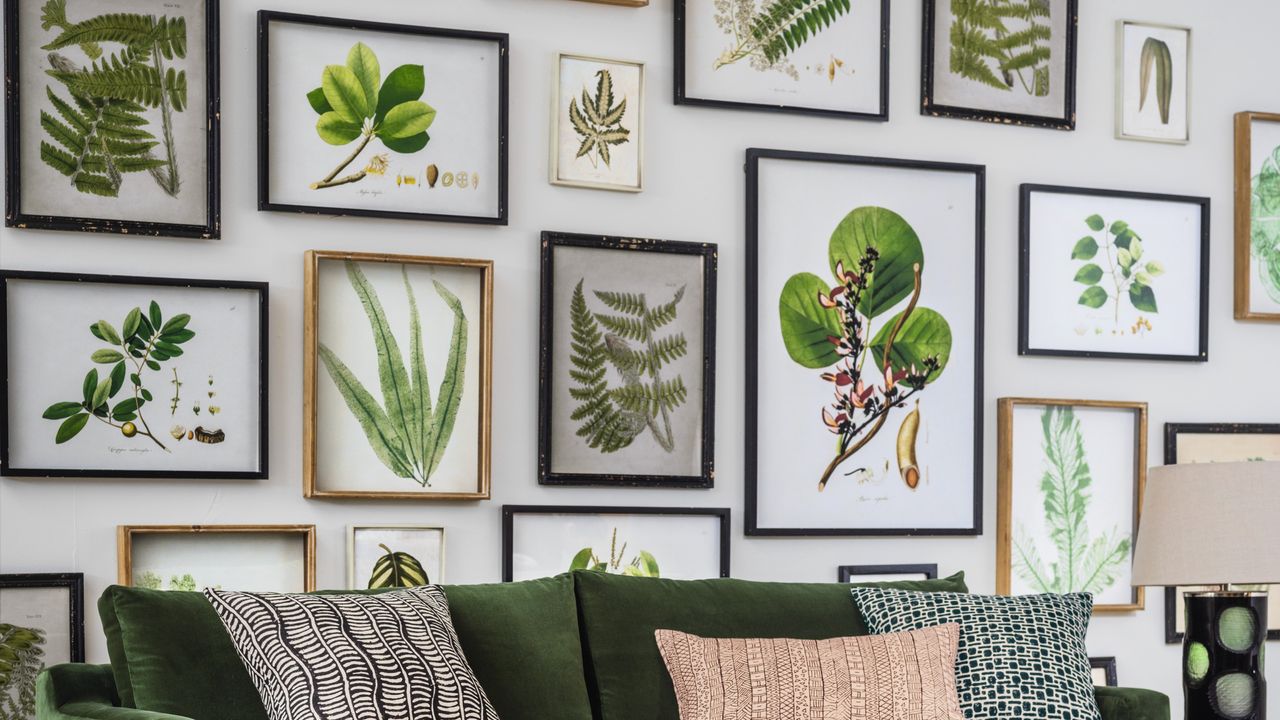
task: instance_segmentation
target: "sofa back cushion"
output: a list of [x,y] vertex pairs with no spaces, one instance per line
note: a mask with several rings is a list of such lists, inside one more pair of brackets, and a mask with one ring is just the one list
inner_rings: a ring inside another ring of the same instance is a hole
[[[623,576],[583,571],[574,574],[593,703],[601,720],[680,720],[674,690],[655,641],[655,630],[666,629],[712,638],[788,638],[812,640],[869,634],[865,622],[852,602],[850,590],[854,585],[835,583],[781,583],[720,579],[687,581]],[[935,592],[968,592],[962,572],[947,579],[880,583],[875,586]]]

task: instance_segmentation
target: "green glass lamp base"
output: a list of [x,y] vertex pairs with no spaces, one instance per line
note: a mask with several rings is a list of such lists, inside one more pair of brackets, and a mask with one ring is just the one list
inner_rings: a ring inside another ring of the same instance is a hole
[[1186,626],[1183,657],[1183,680],[1186,720],[1265,720],[1267,695],[1264,673],[1264,648],[1267,626],[1267,596],[1265,592],[1228,592],[1189,592],[1185,594]]

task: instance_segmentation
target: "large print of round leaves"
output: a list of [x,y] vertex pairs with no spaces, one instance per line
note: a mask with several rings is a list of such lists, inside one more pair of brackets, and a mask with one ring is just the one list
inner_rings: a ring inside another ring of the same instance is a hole
[[874,247],[879,254],[870,283],[864,292],[859,309],[866,318],[874,318],[890,310],[914,291],[914,265],[924,266],[924,253],[919,237],[907,221],[896,213],[885,208],[868,206],[854,209],[839,224],[831,235],[829,249],[831,272],[835,275],[837,263],[842,263],[847,271],[857,270],[859,260],[868,247]]
[[[925,357],[936,357],[940,366],[926,378],[926,383],[935,382],[946,368],[952,347],[952,333],[949,324],[941,314],[929,308],[917,307],[908,317],[895,339],[890,352],[893,369],[897,371],[907,370],[913,366],[922,372]],[[897,323],[901,313],[888,320],[869,345],[878,367],[883,369],[885,348],[889,337]]]
[[779,314],[784,344],[791,358],[804,367],[815,369],[827,367],[839,361],[839,357],[828,337],[842,335],[837,310],[822,307],[818,300],[819,295],[830,292],[830,285],[813,273],[799,273],[791,277],[785,285],[779,300]]

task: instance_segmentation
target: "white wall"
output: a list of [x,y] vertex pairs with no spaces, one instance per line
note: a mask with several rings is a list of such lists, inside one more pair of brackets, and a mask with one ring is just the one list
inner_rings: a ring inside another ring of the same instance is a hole
[[[637,10],[559,0],[386,0],[359,4],[369,19],[512,32],[511,129],[511,226],[499,229],[378,220],[330,219],[255,212],[255,1],[222,0],[223,240],[208,242],[3,230],[0,262],[7,268],[267,280],[272,284],[271,480],[255,482],[39,480],[7,478],[0,482],[0,572],[83,571],[90,603],[115,577],[114,525],[125,523],[315,523],[319,529],[319,584],[334,588],[344,581],[346,523],[415,522],[449,526],[449,582],[495,581],[500,573],[500,505],[505,503],[626,504],[731,506],[734,510],[733,573],[746,579],[831,580],[839,563],[937,562],[945,573],[964,568],[974,591],[990,592],[994,584],[995,470],[995,399],[1006,395],[1141,400],[1151,403],[1151,460],[1161,461],[1160,433],[1166,421],[1279,421],[1280,383],[1270,369],[1280,336],[1280,326],[1232,321],[1232,113],[1243,109],[1280,111],[1274,52],[1280,7],[1274,0],[1081,0],[1078,131],[1069,133],[921,117],[918,113],[921,2],[893,1],[891,123],[885,124],[672,106],[672,2]],[[985,534],[968,539],[747,539],[742,536],[743,151],[748,145],[984,164],[988,165]],[[493,501],[463,505],[305,501],[301,494],[302,251],[313,248],[435,254],[496,259],[496,349]],[[717,487],[709,492],[541,488],[535,480],[538,233],[543,228],[720,243]],[[1205,195],[1214,198],[1210,364],[1202,365],[1017,358],[1016,352],[1017,185],[1027,181]],[[560,50],[644,60],[649,70],[647,188],[640,196],[553,187],[545,181],[552,54]],[[1122,17],[1195,27],[1192,144],[1183,148],[1113,140],[1114,22]],[[1089,642],[1093,655],[1118,655],[1121,684],[1155,688],[1180,697],[1178,648],[1163,644],[1162,595],[1149,592],[1146,612],[1096,618]],[[271,8],[343,16],[354,7],[338,0],[275,0]],[[89,611],[89,659],[106,660],[95,612]],[[1270,704],[1280,707],[1280,680],[1271,685]]]

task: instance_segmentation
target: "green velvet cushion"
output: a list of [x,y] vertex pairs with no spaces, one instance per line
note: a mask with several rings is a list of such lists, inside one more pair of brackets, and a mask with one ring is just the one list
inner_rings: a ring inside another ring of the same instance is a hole
[[[581,624],[595,691],[593,701],[604,720],[678,720],[679,715],[672,685],[653,638],[655,629],[671,629],[707,637],[752,637],[813,639],[865,635],[867,628],[848,594],[853,585],[834,583],[812,584],[757,582],[729,579],[686,581],[632,577],[580,571],[575,576]],[[963,572],[942,580],[878,583],[874,586],[927,591],[967,593]]]
[[1161,693],[1149,690],[1141,689],[1110,687],[1095,687],[1095,695],[1103,720],[1169,720],[1171,714],[1169,697]]

